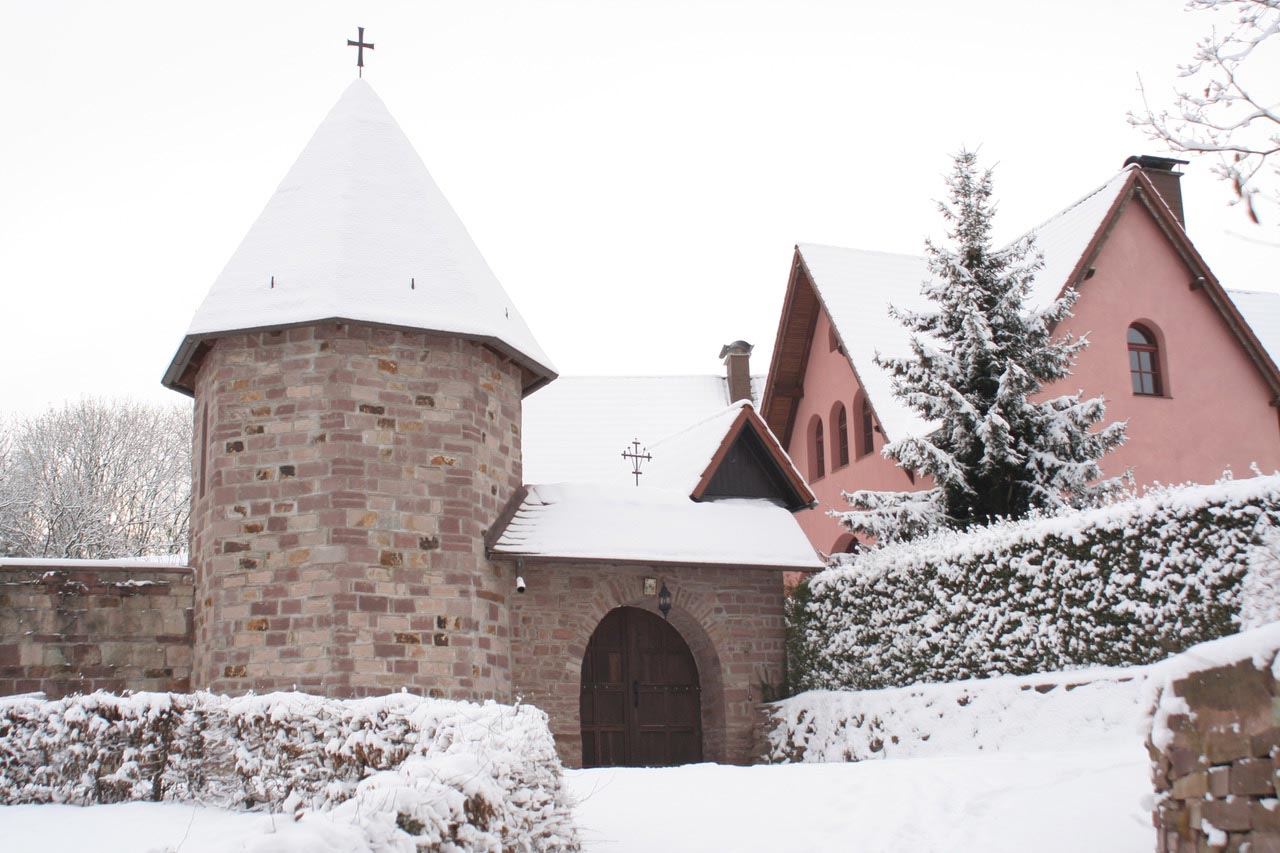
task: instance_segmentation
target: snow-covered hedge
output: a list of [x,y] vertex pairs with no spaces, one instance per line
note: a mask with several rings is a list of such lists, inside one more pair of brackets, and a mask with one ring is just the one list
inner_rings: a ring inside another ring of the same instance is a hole
[[1157,661],[1192,645],[1239,631],[1242,585],[1253,549],[1276,546],[1271,531],[1280,521],[1280,475],[1155,491],[1136,499],[1068,515],[1002,524],[965,533],[948,532],[910,543],[867,551],[847,564],[826,570],[811,581],[811,602],[797,614],[805,644],[804,670],[795,681],[800,689],[870,689],[1006,674],[1026,674],[1085,666],[1127,666]]
[[364,834],[371,849],[394,851],[567,851],[579,849],[546,716],[538,708],[426,699],[405,694],[358,700],[332,700],[293,692],[231,698],[206,693],[113,695],[102,692],[50,701],[29,695],[0,699],[0,802],[93,804],[138,800],[177,800],[248,809],[284,811],[297,818],[347,822]]
[[768,706],[768,721],[764,731],[767,752],[760,757],[771,763],[864,761],[869,759],[935,757],[982,753],[1072,751],[1115,743],[1131,745],[1137,732],[1145,730],[1161,683],[1158,665],[1123,668],[1101,668],[1025,676],[979,679],[870,691],[810,691]]

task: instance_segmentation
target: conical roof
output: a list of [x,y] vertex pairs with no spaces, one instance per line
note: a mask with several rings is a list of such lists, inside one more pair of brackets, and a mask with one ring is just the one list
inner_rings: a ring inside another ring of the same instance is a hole
[[358,79],[347,88],[311,139],[206,296],[163,380],[165,385],[191,394],[189,368],[203,341],[232,332],[281,327],[338,319],[449,333],[486,342],[522,365],[526,392],[556,377],[552,365],[405,135],[368,83]]

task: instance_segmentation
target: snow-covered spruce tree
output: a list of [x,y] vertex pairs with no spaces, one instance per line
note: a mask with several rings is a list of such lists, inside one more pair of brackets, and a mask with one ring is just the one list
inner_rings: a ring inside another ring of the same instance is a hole
[[1039,310],[1026,304],[1031,282],[1044,263],[1030,235],[1002,248],[993,248],[990,235],[994,211],[991,170],[980,170],[974,152],[960,151],[948,181],[949,201],[938,205],[949,227],[949,247],[928,241],[925,249],[931,275],[922,292],[937,309],[917,312],[891,308],[891,315],[910,330],[912,356],[901,358],[877,354],[876,363],[891,373],[895,395],[937,427],[926,435],[902,437],[886,446],[883,452],[913,474],[931,476],[936,487],[922,492],[857,492],[847,495],[854,510],[840,515],[850,530],[872,536],[880,543],[908,539],[940,527],[966,527],[1000,518],[1018,518],[1036,510],[1080,505],[1118,485],[1117,479],[1100,483],[1099,458],[1125,441],[1125,425],[1117,422],[1096,430],[1105,413],[1102,398],[1082,399],[1080,393],[1033,401],[1043,385],[1069,377],[1076,353],[1088,343],[1070,336],[1053,339],[1051,327],[1068,315],[1077,295],[1070,288],[1051,305]]

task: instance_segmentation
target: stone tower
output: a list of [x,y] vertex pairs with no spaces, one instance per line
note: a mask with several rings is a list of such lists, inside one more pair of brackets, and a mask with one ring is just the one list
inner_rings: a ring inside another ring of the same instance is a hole
[[555,378],[554,369],[403,133],[367,82],[355,81],[327,116],[209,292],[164,378],[165,385],[195,397],[191,563],[196,571],[196,636],[192,687],[232,693],[293,688],[333,696],[369,695],[399,689],[455,698],[507,697],[511,689],[508,596],[515,593],[512,569],[486,560],[483,537],[521,482],[520,419],[522,395]]

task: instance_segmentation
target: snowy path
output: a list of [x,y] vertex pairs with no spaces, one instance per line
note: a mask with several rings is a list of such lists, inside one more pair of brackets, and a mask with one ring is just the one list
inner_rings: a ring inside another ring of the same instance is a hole
[[579,802],[577,815],[587,853],[634,853],[731,850],[740,853],[795,851],[930,851],[998,853],[1002,851],[1091,851],[1095,853],[1149,853],[1156,843],[1148,809],[1151,796],[1148,762],[1140,747],[1136,745],[1065,752],[872,761],[853,764],[807,764],[740,768],[703,765],[661,770],[623,769],[567,771],[568,785]]

